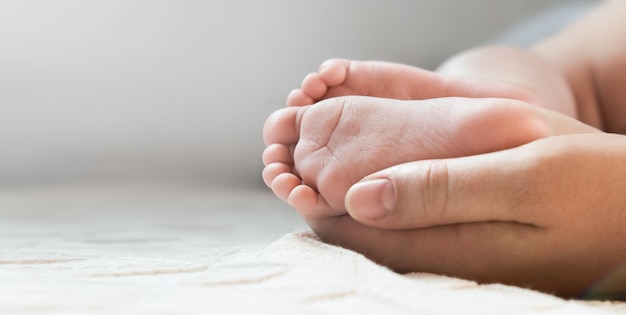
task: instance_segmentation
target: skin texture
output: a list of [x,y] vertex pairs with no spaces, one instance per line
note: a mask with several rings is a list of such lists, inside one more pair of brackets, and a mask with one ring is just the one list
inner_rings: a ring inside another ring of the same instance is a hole
[[[297,124],[298,119],[269,119],[264,131],[267,144],[264,160],[267,166],[264,177],[275,193],[300,211],[314,231],[325,241],[355,250],[376,261],[400,272],[419,271],[439,273],[485,282],[499,282],[532,288],[568,297],[616,298],[626,293],[624,225],[626,221],[626,137],[619,135],[626,131],[626,90],[621,87],[626,81],[626,42],[617,39],[626,37],[626,20],[620,16],[626,11],[626,1],[605,1],[578,23],[527,50],[496,47],[485,47],[462,53],[442,65],[438,74],[404,69],[395,73],[375,64],[361,71],[349,61],[347,67],[332,65],[346,61],[332,61],[304,80],[302,86],[288,96],[288,106],[302,106],[330,98],[355,95],[422,100],[419,106],[431,108],[444,97],[470,97],[477,103],[485,102],[484,118],[491,116],[488,96],[513,101],[525,110],[511,113],[540,122],[541,130],[551,130],[512,146],[499,144],[486,150],[459,156],[405,156],[399,161],[388,160],[376,167],[359,170],[360,164],[352,165],[361,172],[348,178],[354,185],[348,188],[342,205],[337,196],[327,197],[318,178],[306,173],[299,164],[306,154],[295,154],[302,134],[316,133]],[[371,129],[361,127],[356,135],[387,132],[382,127],[370,124]],[[334,145],[349,143],[355,136],[344,133]],[[502,126],[491,125],[491,135],[503,134]],[[288,129],[290,125],[287,140],[274,137]],[[395,152],[392,140],[382,138],[391,148],[386,152]],[[378,155],[365,155],[365,159],[381,159]],[[335,129],[321,132],[333,136]],[[386,127],[396,126],[393,119]],[[314,166],[324,170],[326,164]],[[331,123],[333,128],[342,123]]]

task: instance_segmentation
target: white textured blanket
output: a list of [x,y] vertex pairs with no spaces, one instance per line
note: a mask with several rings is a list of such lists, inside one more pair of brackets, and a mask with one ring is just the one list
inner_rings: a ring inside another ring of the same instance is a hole
[[125,189],[73,189],[0,192],[0,314],[529,314],[626,314],[626,303],[568,301],[533,291],[501,285],[478,285],[473,282],[428,274],[399,275],[353,252],[323,243],[309,232],[283,234],[290,230],[303,230],[302,222],[269,194],[257,192],[208,193],[204,190],[156,189]]

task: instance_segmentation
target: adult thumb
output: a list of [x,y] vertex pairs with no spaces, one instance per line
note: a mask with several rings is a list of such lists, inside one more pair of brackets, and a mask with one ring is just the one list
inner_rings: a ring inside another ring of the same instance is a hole
[[532,185],[533,158],[519,147],[513,149],[466,157],[435,160],[425,160],[397,165],[368,176],[351,187],[346,195],[345,204],[350,215],[356,220],[365,225],[387,229],[409,229],[452,224],[491,221],[505,221],[521,223],[528,223],[529,214],[512,208],[522,204],[519,199],[524,197],[520,192],[527,191],[527,185]]

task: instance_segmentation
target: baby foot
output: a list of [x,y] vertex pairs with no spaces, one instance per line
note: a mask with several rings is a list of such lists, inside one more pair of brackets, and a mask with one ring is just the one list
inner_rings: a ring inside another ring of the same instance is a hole
[[490,97],[515,99],[527,102],[536,103],[532,95],[523,89],[510,85],[488,81],[466,79],[448,75],[444,75],[407,65],[376,61],[354,61],[343,59],[331,59],[321,64],[318,72],[312,73],[305,77],[300,88],[292,91],[287,98],[287,106],[301,106],[313,104],[321,100],[339,96],[355,95],[397,99],[402,100],[417,100],[446,97],[470,97],[481,98]]
[[418,160],[466,156],[511,148],[548,135],[552,133],[534,107],[522,102],[506,99],[482,99],[446,98],[418,101],[407,101],[353,96],[329,99],[313,106],[289,107],[277,111],[268,118],[264,127],[264,139],[267,146],[263,158],[266,167],[263,173],[263,178],[277,196],[290,204],[306,217],[321,217],[345,214],[344,198],[349,188],[367,175],[394,165]]

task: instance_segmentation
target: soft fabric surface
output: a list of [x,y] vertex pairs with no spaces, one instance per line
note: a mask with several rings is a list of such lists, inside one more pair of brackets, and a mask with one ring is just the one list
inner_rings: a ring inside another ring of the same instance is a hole
[[626,303],[568,301],[533,291],[501,285],[479,285],[473,282],[429,274],[399,275],[370,261],[359,254],[320,242],[291,210],[266,191],[225,191],[183,187],[71,187],[49,189],[0,191],[0,314],[528,314],[617,314],[626,312]]

